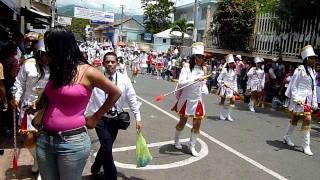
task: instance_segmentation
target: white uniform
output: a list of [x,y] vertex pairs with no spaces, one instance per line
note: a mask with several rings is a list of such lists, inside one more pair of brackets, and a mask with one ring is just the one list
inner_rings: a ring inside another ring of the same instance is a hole
[[131,66],[132,70],[140,70],[140,60],[139,56],[132,56],[131,64],[132,63],[131,65],[132,67]]
[[[200,82],[198,82],[183,89],[177,92],[176,95],[178,99],[175,105],[172,109],[181,115],[184,115],[196,117],[202,117],[205,115],[205,111],[202,99],[202,94],[204,93],[208,93],[208,91],[206,85],[204,81]],[[195,65],[195,66],[192,72],[191,72],[190,68],[184,67],[181,71],[177,88],[179,88],[192,83],[198,78],[204,76],[204,72],[200,66]]]
[[[17,102],[21,102],[22,107],[26,105],[31,105],[31,103],[36,101],[38,97],[37,90],[37,88],[44,88],[48,80],[49,76],[49,71],[48,67],[44,68],[45,72],[45,76],[40,80],[39,81],[40,74],[38,71],[36,64],[36,60],[32,58],[25,61],[20,70],[16,78],[14,85],[17,89],[17,91],[15,94],[15,98]],[[36,130],[32,125],[31,123],[34,116],[35,115],[29,114],[27,116],[27,130],[31,130],[35,131]]]
[[218,93],[219,91],[219,96],[230,98],[234,96],[233,95],[235,91],[238,92],[237,81],[236,74],[234,70],[233,69],[229,69],[227,72],[227,68],[223,68],[217,79],[219,87]]
[[247,74],[248,78],[247,85],[248,83],[247,87],[252,91],[257,91],[261,92],[264,88],[265,84],[265,75],[264,70],[256,67],[252,67]]
[[[285,94],[286,94],[286,96],[290,98],[289,106],[289,110],[295,112],[304,112],[304,108],[303,104],[305,103],[314,109],[318,108],[317,99],[316,85],[315,74],[315,70],[308,66],[308,70],[310,74],[310,76],[308,75],[304,66],[300,65],[295,71],[290,82]],[[297,103],[298,101],[302,102],[302,105],[298,105]]]

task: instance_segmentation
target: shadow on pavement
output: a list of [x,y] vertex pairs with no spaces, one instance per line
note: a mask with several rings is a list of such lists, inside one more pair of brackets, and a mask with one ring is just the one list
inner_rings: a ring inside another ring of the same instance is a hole
[[291,150],[299,152],[301,152],[301,150],[297,149],[297,146],[291,147],[286,144],[283,143],[283,141],[277,140],[267,140],[266,142],[267,144],[276,148],[278,148],[274,150],[276,151],[285,150]]
[[224,120],[220,120],[219,116],[206,116],[207,121],[208,120],[217,121],[222,121]]
[[132,176],[131,177],[127,177],[127,176],[120,172],[119,171],[117,177],[118,175],[118,179],[121,178],[123,179],[121,180],[144,180],[144,179]]
[[18,170],[15,171],[14,172],[12,168],[7,169],[5,173],[5,180],[20,179],[36,179],[37,175],[38,174],[33,174],[31,171],[31,166],[33,165],[21,165],[23,166],[18,166]]
[[175,148],[173,144],[169,144],[167,145],[162,146],[159,148],[159,152],[160,154],[175,155],[173,156],[181,155],[190,154],[188,149],[187,145],[183,145],[182,143],[182,150],[179,150]]

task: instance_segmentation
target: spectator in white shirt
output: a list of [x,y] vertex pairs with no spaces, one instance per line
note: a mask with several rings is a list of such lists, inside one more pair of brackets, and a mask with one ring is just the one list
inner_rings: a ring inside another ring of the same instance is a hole
[[[117,179],[117,170],[113,160],[112,151],[112,147],[118,133],[118,128],[116,123],[115,118],[120,112],[123,112],[123,108],[126,103],[134,114],[136,121],[136,129],[140,131],[141,125],[141,117],[139,108],[140,106],[137,101],[136,94],[132,84],[128,76],[121,73],[117,72],[117,67],[118,63],[116,54],[112,52],[108,52],[103,59],[103,65],[106,69],[105,76],[107,77],[118,86],[122,93],[121,97],[118,100],[113,108],[107,113],[103,117],[96,125],[96,130],[101,146],[98,152],[94,163],[91,168],[91,174],[97,175],[100,170],[101,166],[103,166],[105,179]],[[89,102],[86,111],[86,115],[89,115],[98,110],[102,105],[105,101],[108,95],[103,91],[97,88],[94,88]]]

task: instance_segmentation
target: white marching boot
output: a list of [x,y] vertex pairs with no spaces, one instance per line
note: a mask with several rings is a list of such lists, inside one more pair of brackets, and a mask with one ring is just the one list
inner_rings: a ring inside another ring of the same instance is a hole
[[182,149],[182,145],[180,143],[180,137],[181,131],[176,130],[175,132],[174,147],[177,149],[181,150]]
[[29,149],[29,150],[34,160],[34,163],[31,170],[32,170],[32,173],[38,173],[39,170],[38,165],[36,153],[36,151],[35,147],[31,149]]
[[232,119],[231,114],[232,108],[229,108],[228,111],[227,120],[233,122],[233,117]]
[[189,149],[192,155],[196,157],[198,157],[201,155],[195,150],[196,140],[197,142],[197,137],[198,135],[193,132],[191,132],[190,142],[189,147]]
[[310,156],[314,155],[313,154],[311,151],[310,146],[310,131],[304,131],[302,132],[303,136],[303,140],[302,144],[303,150],[304,153]]
[[224,107],[225,106],[221,106],[220,110],[219,115],[220,120],[225,120],[226,118],[225,110],[226,111]]
[[287,128],[285,136],[283,138],[283,142],[288,145],[292,147],[293,147],[295,146],[290,137],[293,133],[295,127],[289,123],[289,124]]
[[249,106],[249,110],[252,112],[255,112],[254,106],[254,102],[250,99],[250,101],[248,105]]

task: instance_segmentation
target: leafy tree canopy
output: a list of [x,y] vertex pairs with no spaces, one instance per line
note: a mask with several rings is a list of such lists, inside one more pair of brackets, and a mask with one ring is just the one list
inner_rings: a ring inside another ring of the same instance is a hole
[[220,46],[225,49],[236,50],[249,51],[249,38],[253,31],[254,21],[255,23],[256,10],[257,6],[255,0],[224,0],[219,2],[214,16],[213,22],[215,25],[214,32],[218,37],[220,41]]
[[181,39],[181,43],[183,46],[184,40],[185,33],[192,31],[193,25],[192,23],[188,23],[186,19],[179,19],[175,21],[172,25],[172,30],[170,31],[180,31],[182,34]]
[[144,23],[146,31],[152,33],[157,33],[165,30],[171,27],[170,16],[170,14],[174,12],[174,3],[169,0],[141,0],[142,7],[144,10]]
[[72,21],[71,25],[70,25],[66,27],[72,31],[72,32],[80,34],[80,36],[84,39],[86,39],[86,35],[85,30],[86,25],[90,25],[90,20],[86,19],[77,18],[73,18]]

